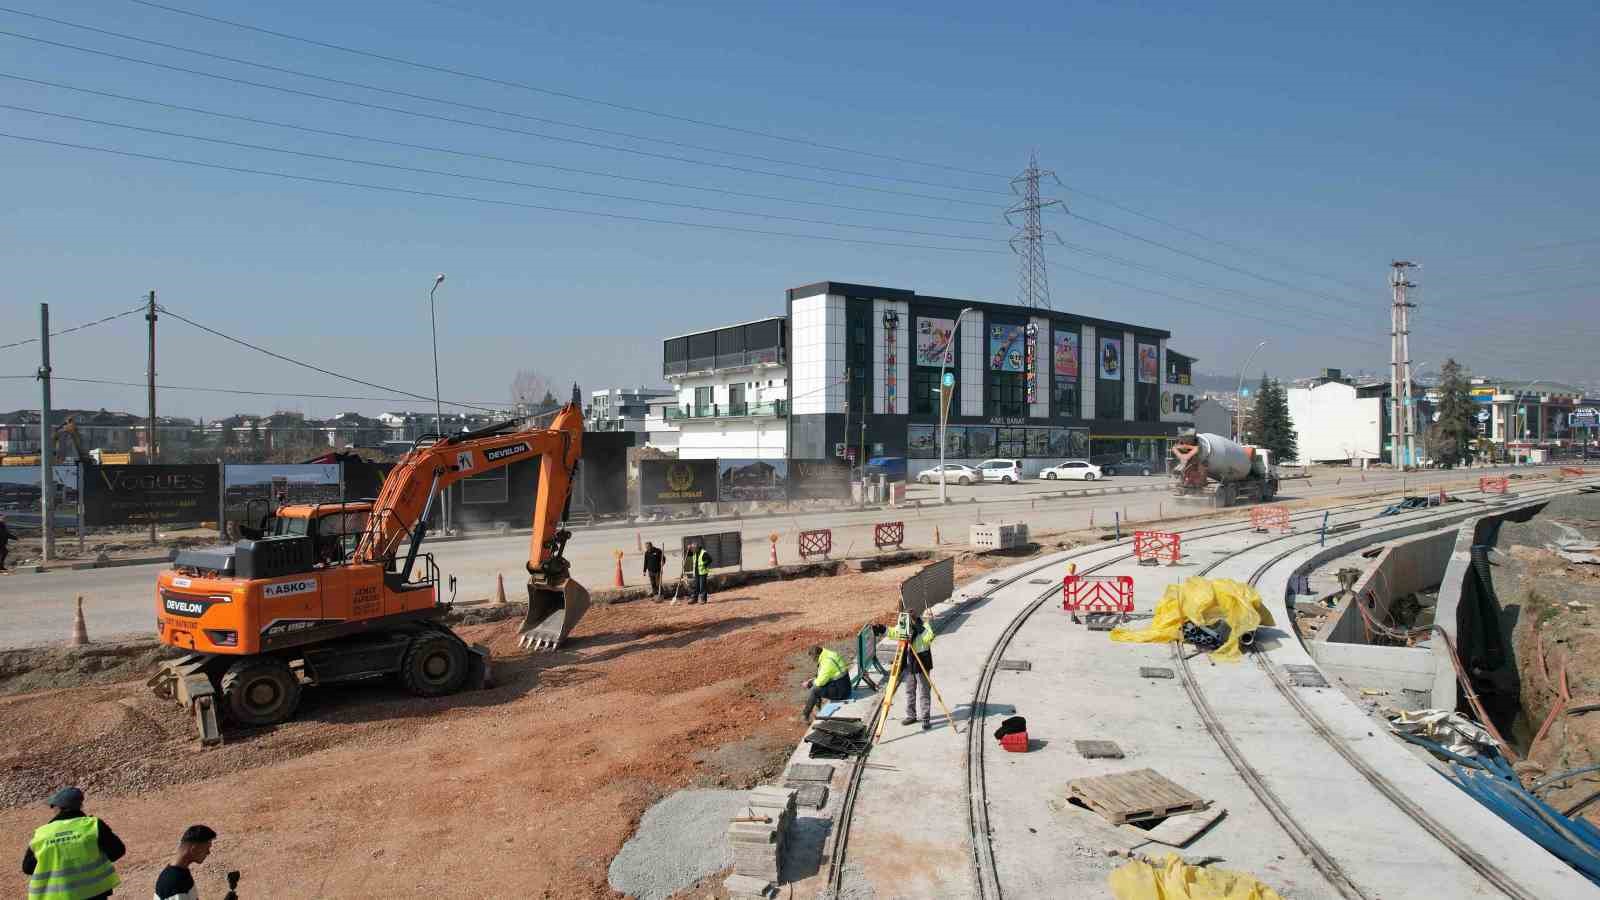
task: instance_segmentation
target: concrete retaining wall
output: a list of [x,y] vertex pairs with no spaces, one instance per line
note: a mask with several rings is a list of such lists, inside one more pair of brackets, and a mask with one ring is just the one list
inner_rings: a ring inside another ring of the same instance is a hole
[[[1376,621],[1389,621],[1389,609],[1395,598],[1438,585],[1442,582],[1455,545],[1458,526],[1450,527],[1389,545],[1369,564],[1353,588],[1355,598],[1365,604],[1368,614]],[[1347,598],[1318,630],[1314,640],[1343,643],[1366,643],[1366,636],[1361,614]]]

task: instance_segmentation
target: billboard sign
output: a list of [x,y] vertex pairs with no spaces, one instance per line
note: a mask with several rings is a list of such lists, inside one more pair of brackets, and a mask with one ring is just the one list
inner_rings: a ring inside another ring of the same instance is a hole
[[655,459],[639,461],[640,507],[665,505],[713,502],[717,501],[718,461],[714,459],[694,460]]
[[956,320],[939,318],[917,317],[916,322],[916,365],[936,367],[955,364],[952,343]]
[[790,498],[799,500],[820,499],[850,499],[852,492],[849,466],[838,461],[824,459],[790,460],[789,482]]
[[1137,351],[1137,382],[1143,384],[1158,384],[1160,370],[1158,345],[1140,343],[1136,345]]
[[1024,327],[1019,325],[1004,325],[996,324],[989,327],[989,368],[994,371],[1013,372],[1019,373],[1024,371]]
[[749,459],[718,459],[718,498],[722,501],[784,501],[788,495],[787,461],[782,459],[769,460]]
[[1074,379],[1079,378],[1080,336],[1077,331],[1067,332],[1055,331],[1053,350],[1053,367],[1055,375]]
[[1583,407],[1568,414],[1568,424],[1570,428],[1587,428],[1600,427],[1600,408],[1590,407]]
[[117,466],[99,466],[84,464],[82,492],[85,525],[91,526],[112,526],[154,523],[193,523],[218,520],[219,515],[219,467],[213,464],[187,465],[148,464]]
[[1097,357],[1099,377],[1105,380],[1121,380],[1123,376],[1123,342],[1120,337],[1099,339],[1099,351]]

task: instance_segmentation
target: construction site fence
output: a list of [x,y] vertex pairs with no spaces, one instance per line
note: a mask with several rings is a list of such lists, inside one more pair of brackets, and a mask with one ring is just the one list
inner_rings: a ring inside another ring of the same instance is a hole
[[1134,610],[1134,579],[1129,575],[1091,575],[1069,574],[1063,578],[1063,609],[1070,613],[1128,613]]
[[1181,534],[1173,532],[1138,530],[1134,532],[1134,555],[1139,564],[1159,564],[1164,561],[1169,565],[1177,565],[1181,557]]
[[1289,511],[1283,506],[1258,506],[1251,509],[1251,526],[1254,531],[1266,532],[1275,529],[1285,532],[1291,530]]
[[900,547],[904,541],[905,525],[903,521],[876,523],[874,529],[874,544],[879,550],[889,547]]
[[1494,477],[1488,476],[1484,476],[1479,478],[1479,491],[1482,493],[1498,493],[1503,494],[1508,491],[1509,483],[1509,479],[1503,476]]
[[797,550],[802,559],[810,559],[815,556],[827,558],[832,549],[832,534],[831,529],[816,529],[799,532]]
[[1581,477],[1585,476],[1585,469],[1582,467],[1561,467],[1560,474],[1564,476]]

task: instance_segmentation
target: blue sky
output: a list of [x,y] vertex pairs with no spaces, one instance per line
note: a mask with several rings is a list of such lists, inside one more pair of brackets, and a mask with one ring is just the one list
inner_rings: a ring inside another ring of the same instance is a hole
[[[1206,372],[1233,372],[1260,339],[1269,342],[1254,366],[1288,378],[1328,367],[1381,368],[1387,363],[1387,263],[1396,257],[1421,261],[1412,358],[1433,365],[1452,354],[1480,373],[1600,380],[1593,350],[1599,224],[1600,79],[1595,4],[1300,5],[1014,4],[530,4],[483,0],[260,4],[166,0],[162,3],[339,45],[603,101],[599,103],[434,72],[205,21],[128,0],[0,0],[0,34],[0,74],[0,109],[0,133],[227,166],[498,201],[485,203],[282,179],[0,138],[0,240],[7,271],[0,344],[36,334],[40,300],[61,328],[134,306],[145,291],[195,321],[370,382],[431,396],[427,292],[435,272],[449,273],[437,299],[445,397],[501,403],[518,368],[589,387],[658,382],[661,336],[781,312],[784,288],[829,278],[1006,302],[1015,298],[1016,260],[1006,252],[1006,182],[1036,149],[1068,211],[1045,219],[1069,246],[1048,248],[1055,308],[1166,327]],[[169,319],[160,324],[158,372],[163,383],[297,394],[386,395],[255,354]],[[137,382],[144,377],[143,321],[135,315],[55,340],[57,375]],[[400,402],[225,395],[165,390],[163,412],[211,417],[239,410],[378,411]],[[59,383],[58,405],[142,409],[139,389]],[[421,114],[406,115],[84,53],[36,39]],[[39,81],[372,139],[332,136],[44,86]],[[778,236],[553,212],[550,207],[788,233]],[[0,375],[27,375],[38,365],[35,346],[0,350]],[[0,409],[37,403],[32,381],[0,378]],[[260,149],[264,147],[431,171],[405,171]],[[198,56],[183,47],[294,72]],[[641,203],[644,199],[719,208],[722,212]],[[799,234],[922,246],[851,244]]]

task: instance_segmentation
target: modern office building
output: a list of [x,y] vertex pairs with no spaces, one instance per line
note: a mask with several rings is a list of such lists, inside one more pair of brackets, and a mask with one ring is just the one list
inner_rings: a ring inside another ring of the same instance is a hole
[[1193,359],[1167,350],[1169,331],[1059,311],[924,295],[906,289],[826,281],[787,291],[790,370],[788,440],[790,459],[819,459],[843,453],[910,457],[912,469],[938,457],[942,376],[952,385],[945,444],[946,460],[974,462],[993,457],[1021,459],[1028,474],[1063,458],[1116,454],[1162,465],[1169,440],[1192,423],[1196,394],[1188,384]]
[[676,392],[669,388],[639,388],[612,388],[592,391],[585,429],[591,431],[617,431],[646,432],[650,404],[655,401],[673,397]]

